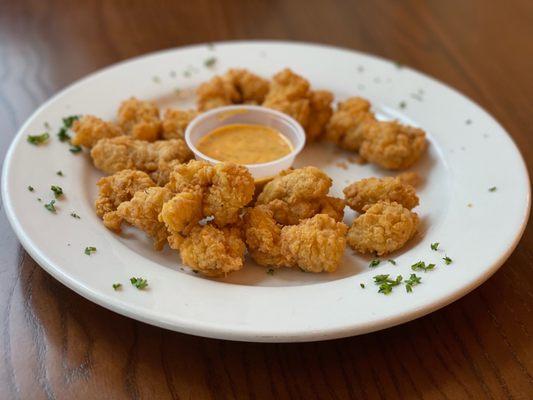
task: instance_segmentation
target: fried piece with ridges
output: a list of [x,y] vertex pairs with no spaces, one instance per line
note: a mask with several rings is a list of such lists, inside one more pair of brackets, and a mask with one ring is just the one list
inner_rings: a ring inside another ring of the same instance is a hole
[[123,131],[135,139],[153,142],[159,138],[161,127],[161,122],[159,118],[159,111],[153,102],[142,101],[132,96],[131,98],[121,103],[118,112],[118,122]]
[[188,125],[199,113],[195,110],[166,109],[162,122],[162,139],[183,139],[184,137],[185,131]]
[[101,138],[110,138],[123,135],[122,131],[118,126],[111,122],[104,121],[97,117],[90,115],[84,115],[73,123],[72,128],[74,135],[71,140],[71,145],[82,146],[92,148]]
[[312,91],[309,98],[310,102],[310,112],[308,122],[305,128],[306,136],[309,141],[317,140],[325,133],[325,128],[333,113],[331,105],[333,99],[333,95],[330,91],[320,90],[318,91]]

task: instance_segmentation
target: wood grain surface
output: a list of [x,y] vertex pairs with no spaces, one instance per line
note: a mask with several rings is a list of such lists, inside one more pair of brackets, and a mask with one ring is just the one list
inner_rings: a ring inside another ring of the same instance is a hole
[[[503,267],[484,285],[448,307],[416,321],[376,333],[329,342],[301,344],[253,344],[204,339],[155,328],[115,314],[85,300],[47,275],[21,248],[2,211],[0,219],[0,399],[16,399],[404,399],[533,399],[533,231],[530,223],[519,246]],[[533,78],[533,2],[529,0],[335,1],[230,0],[224,1],[88,1],[0,0],[0,148],[2,161],[10,141],[25,119],[48,97],[71,82],[109,64],[151,51],[187,44],[221,40],[257,38],[285,39],[334,44],[394,59],[433,76],[464,92],[495,116],[512,135],[531,167],[533,160]]]

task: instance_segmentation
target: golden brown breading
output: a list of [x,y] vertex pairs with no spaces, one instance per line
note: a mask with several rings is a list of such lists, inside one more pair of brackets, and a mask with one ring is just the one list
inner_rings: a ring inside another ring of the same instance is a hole
[[419,200],[413,187],[404,183],[398,178],[387,177],[383,178],[373,178],[363,179],[353,183],[343,189],[348,206],[354,210],[362,213],[365,206],[371,205],[381,201],[397,202],[410,210],[419,204]]
[[122,202],[130,200],[137,191],[142,190],[156,185],[145,172],[127,169],[106,177],[101,178],[97,183],[99,189],[99,193],[95,203],[96,214],[102,218],[108,213],[116,210]]
[[154,240],[154,248],[161,251],[167,240],[168,232],[164,223],[159,221],[158,217],[162,209],[163,205],[173,197],[173,193],[165,187],[151,187],[136,192],[131,200],[122,203],[117,207],[116,215],[136,227],[142,230]]
[[238,228],[232,227],[218,228],[208,223],[207,225],[194,227],[190,233],[181,244],[180,249],[181,258],[185,264],[205,275],[210,276],[224,276],[231,272],[239,270],[244,267],[244,259],[245,245],[241,238],[241,233]]
[[259,195],[257,199],[257,204],[265,204],[272,210],[276,221],[284,225],[291,224],[296,224],[302,219],[309,218],[316,214],[321,207],[320,200],[326,197],[332,182],[330,178],[318,168],[312,166],[293,170],[288,169],[282,172],[270,182],[266,184],[263,190]]
[[197,106],[200,111],[205,111],[214,108],[234,104],[248,103],[259,104],[263,101],[269,87],[268,81],[244,69],[231,69],[222,76],[216,76],[199,86],[197,90]]
[[159,118],[159,111],[153,102],[141,101],[134,97],[131,98],[121,103],[118,113],[118,120],[119,124],[125,133],[131,136],[135,139],[150,141],[154,141],[159,138],[161,127],[161,122]]
[[177,193],[190,188],[201,188],[203,195],[203,217],[213,216],[215,224],[222,226],[238,222],[241,209],[251,201],[254,193],[254,181],[248,170],[243,166],[227,162],[214,165],[200,161],[193,160],[188,163],[176,167],[172,173],[167,187]]
[[345,202],[344,199],[337,198],[335,197],[327,196],[319,200],[320,207],[316,214],[325,214],[329,216],[338,222],[342,222],[344,215]]
[[244,218],[243,230],[245,239],[249,253],[256,263],[260,265],[274,267],[291,266],[288,259],[281,254],[281,226],[277,224],[273,217],[272,211],[267,207],[263,205],[259,205],[252,208],[247,209]]
[[159,162],[158,164],[158,168],[154,171],[150,173],[150,176],[155,183],[159,186],[165,186],[169,182],[171,173],[175,170],[178,166],[183,164],[179,158],[175,160]]
[[177,194],[171,199],[164,204],[158,218],[160,222],[164,222],[169,233],[168,241],[171,248],[178,250],[180,245],[183,240],[183,235],[187,235],[191,230],[203,218],[202,213],[202,194],[201,190],[190,190],[181,192]]
[[124,169],[135,169],[147,172],[153,172],[169,161],[176,160],[183,162],[193,158],[193,154],[182,139],[175,139],[152,142],[148,142],[141,140],[136,140],[128,136],[120,136],[113,138],[99,140],[91,150],[91,154],[95,167],[107,173],[114,173]]
[[367,160],[380,166],[387,169],[395,170],[408,168],[418,160],[426,149],[427,145],[424,131],[420,129],[409,126],[403,125],[395,121],[390,121],[386,122],[380,121],[370,125],[369,129],[365,133],[365,137],[359,151],[361,156]]
[[270,88],[262,105],[269,108],[275,109],[287,114],[299,122],[305,128],[308,124],[310,113],[310,85],[308,81],[287,68],[274,75]]
[[419,219],[416,213],[410,211],[401,205],[395,202],[381,201],[364,209],[366,212],[355,219],[347,234],[347,243],[353,249],[363,254],[370,253],[375,253],[379,256],[390,253],[399,249],[404,246],[406,242],[414,236],[417,230]]
[[419,186],[422,180],[421,176],[416,172],[405,172],[401,173],[396,176],[399,180],[405,184],[411,185],[411,186],[415,187]]
[[71,145],[83,146],[89,148],[93,147],[97,141],[103,138],[110,138],[122,135],[122,131],[118,126],[111,122],[104,121],[92,115],[85,115],[75,121],[72,127],[74,134],[71,140]]
[[311,141],[319,139],[325,131],[325,128],[333,113],[331,105],[333,99],[333,95],[330,91],[321,90],[319,91],[312,91],[310,95],[310,112],[308,122],[305,128],[307,139]]
[[333,114],[326,128],[326,138],[331,141],[337,144],[342,148],[353,151],[358,151],[364,139],[364,133],[368,128],[371,123],[375,122],[374,114],[370,110],[371,104],[366,100],[359,97],[352,97],[339,104],[337,110]]
[[288,258],[289,262],[308,272],[333,272],[337,269],[343,255],[346,243],[346,236],[347,226],[324,214],[318,214],[311,218],[302,221],[297,225],[283,227],[281,234],[281,253]]
[[162,139],[183,139],[184,137],[185,131],[188,125],[199,113],[195,110],[166,109],[162,122]]

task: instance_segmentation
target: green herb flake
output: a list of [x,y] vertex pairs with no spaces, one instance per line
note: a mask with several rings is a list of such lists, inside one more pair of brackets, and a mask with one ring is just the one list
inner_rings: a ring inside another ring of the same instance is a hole
[[213,51],[215,46],[214,45],[214,44],[210,42],[210,43],[207,44],[207,46],[208,50]]
[[467,119],[465,122],[466,125],[471,125],[472,124],[472,120],[471,119]]
[[41,198],[37,198],[37,201],[41,202],[43,200]]
[[63,194],[63,190],[60,186],[54,185],[52,185],[51,188],[51,190],[54,194],[56,198],[56,199],[62,196]]
[[90,246],[89,246],[85,248],[84,253],[89,256],[93,253],[97,251],[96,247]]
[[416,274],[411,274],[409,278],[405,282],[406,287],[406,291],[409,293],[413,292],[412,291],[413,286],[415,286],[421,283],[422,278],[417,276]]
[[39,135],[28,135],[27,138],[27,142],[37,146],[38,145],[45,143],[49,138],[49,134],[46,132]]
[[274,271],[275,272],[273,268],[270,268],[265,272],[269,275],[274,275]]
[[31,185],[27,187],[28,191],[33,192],[34,190],[34,189]]
[[[51,200],[51,201],[43,206],[49,211],[55,213],[56,211],[55,205],[55,200]],[[38,200],[39,201],[41,201],[40,197]]]
[[377,267],[381,262],[381,260],[377,259],[372,260],[369,264],[369,267],[372,268]]
[[401,109],[405,109],[407,107],[407,103],[405,101],[401,101],[399,104],[399,106]]
[[46,120],[43,124],[44,128],[48,130],[50,130],[51,126],[50,125]]
[[404,278],[400,275],[397,276],[396,279],[391,279],[387,273],[382,275],[377,275],[373,277],[375,284],[379,286],[378,292],[386,295],[391,293],[394,287],[400,285],[403,279]]
[[450,265],[453,261],[450,257],[446,256],[443,259],[446,265]]
[[210,57],[204,61],[204,66],[208,68],[210,68],[214,66],[216,64],[217,60],[215,57]]
[[434,269],[436,265],[434,264],[430,264],[426,265],[425,262],[421,261],[419,261],[411,266],[411,269],[414,271],[423,271],[425,272],[430,271]]
[[152,79],[153,82],[156,83],[160,83],[161,81],[161,79],[157,76],[153,76]]
[[364,289],[365,288],[365,284],[364,283],[360,283],[360,287]]
[[69,149],[70,152],[73,153],[78,153],[83,149],[79,146],[78,145],[74,146],[71,146]]
[[391,259],[386,260],[390,263],[390,264],[395,265],[397,264],[395,260]]
[[62,171],[60,170],[56,172],[56,175],[63,177],[64,175]]
[[493,187],[492,187],[488,189],[490,191],[488,192],[493,192],[497,191],[497,187],[495,186]]
[[120,289],[121,289],[122,285],[121,283],[116,283],[112,284],[113,289],[116,291]]
[[145,289],[148,285],[148,284],[147,280],[141,277],[135,278],[137,277],[134,277],[130,278],[130,281],[133,286],[140,290]]
[[75,212],[71,212],[70,215],[71,216],[76,219],[81,219],[81,217]]
[[431,243],[430,248],[431,246],[431,250],[436,251],[437,251],[440,243],[438,242],[434,242],[436,243]]
[[74,122],[80,118],[80,115],[72,115],[62,119],[63,123],[66,128],[71,128]]
[[68,133],[68,129],[65,127],[61,127],[57,134],[58,139],[62,142],[70,141],[71,137]]

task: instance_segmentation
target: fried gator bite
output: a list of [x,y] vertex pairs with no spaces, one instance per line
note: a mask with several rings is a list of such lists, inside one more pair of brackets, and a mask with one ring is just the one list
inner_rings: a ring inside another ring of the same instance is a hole
[[392,170],[406,169],[413,165],[421,156],[427,148],[427,144],[424,131],[414,127],[403,125],[395,121],[386,122],[381,121],[371,124],[365,133],[365,137],[360,149],[360,155],[367,160],[384,168]]
[[107,173],[111,174],[126,169],[136,169],[150,173],[164,167],[166,163],[175,160],[180,162],[184,162],[193,158],[193,154],[182,139],[175,139],[150,142],[134,139],[128,136],[120,136],[113,138],[99,140],[91,150],[91,154],[95,167]]
[[297,224],[300,220],[311,217],[321,211],[335,216],[340,220],[343,215],[343,204],[339,201],[327,196],[332,183],[331,179],[323,172],[318,168],[310,166],[298,169],[282,171],[280,174],[267,184],[257,198],[257,204],[262,204],[267,205],[272,210],[275,220],[284,225],[288,225]]
[[205,111],[214,108],[227,105],[247,103],[258,104],[262,103],[269,87],[268,81],[252,73],[245,69],[231,69],[221,76],[215,76],[210,80],[199,86],[197,90],[197,106],[200,111]]
[[380,201],[385,201],[396,202],[410,210],[419,204],[419,200],[414,189],[411,185],[405,183],[398,177],[386,177],[384,178],[371,178],[365,179],[355,182],[348,186],[343,190],[347,205],[354,210],[361,213],[366,206],[372,205]]
[[347,226],[324,214],[318,214],[311,218],[304,220],[297,225],[283,227],[281,234],[281,253],[288,258],[290,263],[308,272],[334,272],[340,263],[345,247]]
[[101,178],[97,183],[99,190],[98,197],[95,202],[96,214],[103,219],[104,223],[108,228],[116,231],[120,229],[120,223],[115,211],[122,202],[129,201],[137,191],[145,189],[156,185],[145,172],[134,170],[123,170],[113,175]]
[[101,119],[91,115],[85,115],[75,121],[72,127],[74,134],[71,140],[71,145],[83,146],[91,149],[96,143],[99,140],[103,138],[110,138],[122,135],[123,133],[121,129],[116,125],[114,123],[101,120]]
[[162,125],[162,135],[163,139],[183,139],[184,137],[185,131],[188,125],[199,113],[195,110],[167,109],[164,114]]
[[374,253],[380,256],[390,253],[403,247],[405,243],[415,235],[419,223],[419,219],[416,213],[412,212],[396,202],[380,201],[377,203],[364,208],[365,213],[355,219],[347,234],[347,243],[353,249],[363,254]]
[[177,166],[171,174],[169,183],[165,186],[174,192],[179,193],[185,190],[198,189],[202,191],[202,201],[203,217],[213,216],[215,225],[222,226],[239,222],[239,215],[243,207],[251,201],[254,193],[254,181],[248,170],[243,166],[227,162],[214,165],[200,161],[193,160],[188,163]]
[[211,224],[205,224],[207,225],[194,227],[188,236],[184,239],[180,246],[180,254],[183,262],[187,265],[207,276],[224,276],[231,272],[242,269],[244,265],[244,255],[246,247],[241,237],[240,229],[233,227],[218,228]]
[[364,132],[368,129],[368,125],[376,121],[374,115],[370,110],[371,104],[365,99],[358,97],[352,97],[339,104],[337,109],[333,114],[326,128],[326,138],[335,143],[342,148],[352,151],[358,151],[364,139]]
[[151,102],[139,100],[132,96],[131,98],[121,103],[118,113],[118,123],[125,133],[136,139],[150,141],[156,141],[159,137],[161,126],[161,122],[159,118],[159,111],[155,104]]
[[168,232],[164,223],[160,221],[158,217],[165,203],[172,199],[174,195],[169,189],[162,187],[151,187],[136,192],[131,200],[121,203],[118,207],[115,216],[142,230],[150,237],[154,240],[154,248],[161,251],[167,240]]

